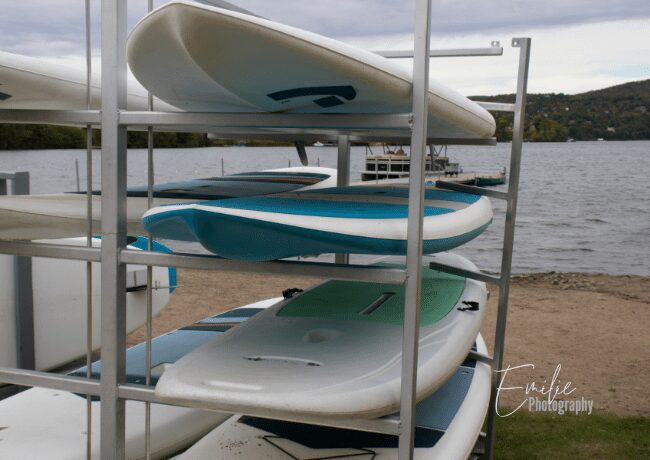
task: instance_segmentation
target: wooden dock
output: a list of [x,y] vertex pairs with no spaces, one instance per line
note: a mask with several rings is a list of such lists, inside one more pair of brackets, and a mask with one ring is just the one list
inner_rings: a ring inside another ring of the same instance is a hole
[[[431,173],[427,172],[425,180],[428,184],[440,180],[467,185],[490,186],[500,185],[506,183],[506,169],[500,172],[475,172],[446,174],[442,172]],[[363,181],[355,183],[358,185],[365,184],[401,184],[409,182],[406,173],[403,177],[391,179],[384,179],[380,177],[374,180]],[[381,176],[381,171],[378,175]]]
[[[506,174],[505,169],[501,172],[493,173],[477,173],[473,172],[467,173],[460,173],[452,175],[436,175],[434,180],[443,180],[445,181],[468,185],[487,186],[492,186],[504,184],[506,183]],[[430,176],[427,176],[427,181],[434,178]]]

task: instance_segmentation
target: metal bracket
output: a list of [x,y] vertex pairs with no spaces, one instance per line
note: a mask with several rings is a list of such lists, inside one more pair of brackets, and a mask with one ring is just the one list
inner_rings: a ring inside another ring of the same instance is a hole
[[[480,48],[443,49],[438,49],[430,50],[429,57],[433,58],[446,57],[471,57],[494,56],[501,56],[503,53],[503,49],[500,44],[500,42],[495,40],[490,42],[490,47]],[[378,51],[374,51],[374,53],[387,58],[414,58],[414,50],[380,50]]]

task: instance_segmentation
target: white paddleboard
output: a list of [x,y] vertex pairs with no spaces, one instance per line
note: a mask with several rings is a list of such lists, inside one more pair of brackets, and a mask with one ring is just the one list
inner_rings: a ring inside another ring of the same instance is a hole
[[[86,262],[44,258],[32,258],[33,305],[35,353],[35,366],[37,370],[46,370],[59,366],[84,355],[86,351]],[[16,367],[16,351],[14,271],[14,256],[0,255],[0,366]],[[169,302],[170,284],[175,284],[175,270],[162,267],[153,267],[154,286],[162,287],[153,291],[153,315],[157,314]],[[126,323],[129,332],[144,324],[146,314],[146,292],[142,290],[133,290],[127,293]],[[93,347],[97,349],[100,345],[101,324],[100,319],[101,288],[100,263],[93,263]],[[127,289],[146,285],[146,270],[145,266],[127,265]],[[61,240],[43,240],[39,242],[79,246],[86,246],[86,237]],[[93,247],[101,247],[101,240],[93,238]],[[139,249],[130,245],[129,249]]]
[[[86,109],[86,66],[73,66],[36,58],[0,51],[0,109],[70,110]],[[131,110],[148,110],[148,98],[147,91],[134,79],[130,77],[127,101],[127,107]],[[100,106],[101,90],[99,73],[95,73],[91,80],[91,107],[97,110]],[[162,101],[156,100],[156,108],[160,110],[177,111],[178,109],[167,104]]]
[[[306,190],[334,186],[336,182],[336,169],[317,167],[293,167],[250,173],[161,184],[155,185],[154,206],[193,202],[221,198],[255,195],[263,195],[294,190]],[[86,211],[86,198],[85,194],[65,193],[53,194],[0,196],[0,239],[20,239],[65,238],[85,235],[87,231]],[[127,192],[127,232],[131,235],[142,235],[146,232],[141,225],[141,218],[148,208],[145,187],[132,187]],[[95,195],[91,198],[93,202],[93,231],[99,233],[101,229],[101,196]]]
[[[216,428],[181,455],[178,460],[205,460],[217,458],[221,460],[251,459],[284,460],[291,458],[298,460],[340,459],[355,460],[384,460],[397,459],[398,438],[394,436],[272,420],[236,415]],[[467,359],[444,385],[433,394],[419,403],[416,409],[416,429],[414,459],[419,460],[443,459],[448,460],[464,460],[468,458],[481,429],[489,404],[491,368],[486,364]],[[475,341],[478,353],[487,353],[485,344],[480,334]]]
[[[131,33],[128,42],[128,62],[134,75],[144,87],[166,102],[187,111],[334,113],[407,113],[411,111],[412,75],[398,64],[371,52],[319,35],[254,16],[192,2],[174,1],[164,5],[143,18]],[[494,134],[495,121],[487,111],[455,91],[431,80],[428,104],[429,112],[428,137],[455,138],[488,138]]]
[[[0,402],[0,459],[13,459],[81,460],[86,458],[86,399],[77,395],[56,390],[33,388]],[[218,412],[151,404],[151,447],[152,458],[161,458],[180,452],[232,415]],[[280,300],[270,299],[242,307],[198,322],[154,339],[152,343],[153,379],[157,378],[166,367],[188,351],[246,320],[255,313]],[[145,403],[127,400],[126,405],[126,459],[144,459],[145,437]],[[127,350],[127,382],[132,383],[144,383],[145,346],[141,344]],[[99,459],[101,409],[99,401],[93,401],[92,406],[92,458]],[[101,368],[99,362],[93,364],[93,376],[98,379]],[[72,374],[85,376],[85,367]]]
[[[403,285],[341,281],[330,281],[269,308],[246,323],[190,353],[173,365],[158,381],[155,393],[164,401],[192,404],[239,413],[254,407],[258,414],[269,416],[296,415],[339,417],[379,417],[395,411],[399,405],[401,366],[403,298]],[[443,384],[464,360],[478,333],[486,308],[486,284],[423,268],[423,289],[422,293],[417,394],[419,399],[426,397]],[[424,258],[424,262],[433,260],[471,270],[477,270],[471,262],[455,254],[446,253]],[[403,263],[404,258],[391,258],[392,263]]]

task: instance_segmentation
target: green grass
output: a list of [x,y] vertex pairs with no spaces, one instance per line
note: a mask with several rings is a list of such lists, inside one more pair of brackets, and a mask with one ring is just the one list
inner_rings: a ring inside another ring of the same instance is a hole
[[608,414],[595,412],[590,415],[564,415],[532,413],[520,411],[506,418],[499,418],[497,422],[497,438],[495,455],[497,459],[619,459],[650,459],[650,417],[619,417]]

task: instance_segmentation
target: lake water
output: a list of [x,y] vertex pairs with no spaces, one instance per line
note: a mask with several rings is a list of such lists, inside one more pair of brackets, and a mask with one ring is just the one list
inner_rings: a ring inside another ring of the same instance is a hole
[[[650,275],[650,141],[632,142],[593,142],[525,144],[522,164],[513,269],[515,273],[547,271],[576,271]],[[156,182],[221,175],[222,158],[226,174],[248,171],[300,165],[295,151],[288,147],[259,148],[225,147],[200,149],[160,149],[155,152],[155,174]],[[58,151],[42,151],[0,152],[0,171],[30,171],[32,193],[50,193],[76,190],[75,158],[79,163],[84,188],[85,151],[74,150]],[[498,271],[500,262],[500,246],[503,234],[504,202],[493,200],[495,211],[494,223],[482,236],[457,250],[471,259],[482,269]],[[465,171],[497,170],[509,164],[510,144],[501,144],[496,147],[449,146],[448,153],[452,161],[460,162]],[[130,150],[128,160],[128,185],[146,184],[146,150]],[[336,165],[336,147],[312,147],[307,149],[311,164],[332,167]],[[354,147],[352,151],[353,180],[357,180],[364,163],[365,147]],[[94,188],[100,187],[100,154],[97,150],[94,154],[95,175]]]

